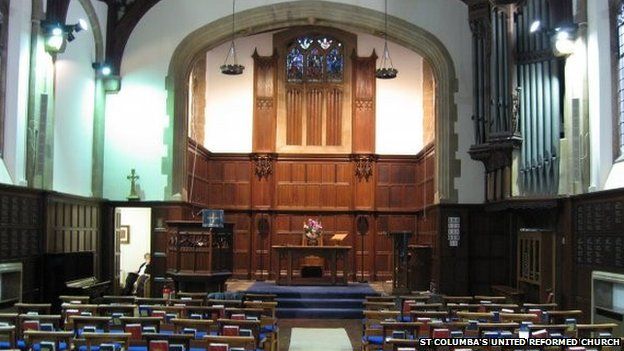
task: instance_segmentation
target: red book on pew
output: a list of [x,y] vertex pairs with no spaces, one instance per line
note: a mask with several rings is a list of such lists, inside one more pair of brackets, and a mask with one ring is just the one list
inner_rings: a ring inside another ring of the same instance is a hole
[[239,336],[239,326],[237,326],[227,325],[223,327],[223,335],[226,336]]
[[208,351],[227,351],[229,350],[229,346],[228,344],[216,343],[211,343],[208,348]]
[[164,340],[151,340],[149,344],[149,351],[168,351],[169,348],[168,341]]
[[246,319],[244,314],[232,314],[231,317],[232,320],[244,320]]
[[432,338],[450,338],[450,330],[445,328],[435,328],[432,333]]
[[410,313],[411,307],[410,309],[410,304],[417,302],[414,300],[405,300],[403,303],[402,309],[402,313],[407,315]]
[[163,318],[164,321],[166,317],[166,312],[161,310],[153,310],[151,316],[154,317],[159,317]]
[[40,329],[40,325],[39,321],[35,320],[25,320],[22,325],[22,329],[23,331],[32,330],[38,330]]
[[127,324],[125,327],[125,332],[131,334],[130,339],[131,340],[141,340],[142,338],[142,328],[141,324]]
[[541,321],[542,319],[542,310],[540,309],[529,309],[528,313],[536,315],[535,321]]

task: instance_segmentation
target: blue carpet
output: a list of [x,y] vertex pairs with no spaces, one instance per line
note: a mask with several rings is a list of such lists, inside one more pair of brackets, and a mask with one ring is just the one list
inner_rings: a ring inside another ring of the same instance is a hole
[[263,294],[276,294],[278,304],[276,313],[278,318],[306,318],[357,319],[362,318],[363,303],[366,296],[380,295],[367,284],[351,283],[347,286],[281,286],[268,282],[256,282],[245,292]]

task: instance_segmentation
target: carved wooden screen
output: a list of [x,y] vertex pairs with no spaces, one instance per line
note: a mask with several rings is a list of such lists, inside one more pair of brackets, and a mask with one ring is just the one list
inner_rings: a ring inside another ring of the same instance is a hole
[[280,152],[305,153],[349,153],[351,149],[351,63],[350,54],[355,47],[355,36],[350,34],[335,30],[304,27],[299,29],[277,33],[273,39],[278,53],[278,104],[276,150]]

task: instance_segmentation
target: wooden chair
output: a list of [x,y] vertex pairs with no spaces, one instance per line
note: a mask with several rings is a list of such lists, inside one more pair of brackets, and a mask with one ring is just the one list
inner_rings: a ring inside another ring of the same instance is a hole
[[180,345],[184,345],[185,350],[190,350],[190,344],[192,339],[194,339],[194,335],[190,334],[173,334],[151,333],[145,333],[141,336],[148,346],[151,341],[158,341],[162,340],[167,341],[170,346],[176,344]]
[[71,325],[68,326],[67,324],[70,323],[69,317],[73,315],[80,315],[84,313],[89,313],[93,316],[97,316],[98,312],[98,305],[92,304],[75,304],[63,303],[61,306],[61,313],[66,329],[67,330],[71,329]]
[[447,329],[452,332],[455,331],[460,331],[464,334],[465,334],[465,330],[469,323],[465,322],[433,322],[428,324],[428,330],[426,335],[430,338],[433,334],[433,330],[436,329]]
[[18,314],[37,313],[43,315],[50,315],[51,311],[51,304],[49,303],[36,304],[30,303],[17,303],[13,306],[15,306]]
[[17,330],[15,325],[10,325],[8,326],[0,326],[0,349],[6,350],[7,349],[17,349]]
[[[109,330],[112,319],[111,317],[75,316],[70,316],[69,319],[72,332],[73,331],[76,338],[79,338],[83,332],[84,327],[89,326],[94,326],[97,332],[109,332]],[[70,330],[67,324],[65,330]]]
[[149,327],[154,327],[159,334],[161,325],[163,318],[161,317],[121,317],[120,319],[124,332],[128,324],[140,324],[142,328]]
[[384,343],[384,338],[383,333],[382,322],[397,321],[400,316],[401,312],[399,311],[364,310],[362,346],[362,350],[366,351],[374,349],[378,349],[382,347]]
[[482,305],[478,304],[456,303],[447,303],[446,306],[447,311],[454,313],[462,311],[465,312],[478,312],[482,309]]
[[169,305],[178,306],[200,306],[204,305],[204,301],[202,300],[192,300],[194,299],[189,300],[175,299],[171,299],[167,301]]
[[400,348],[403,350],[407,349],[408,350],[413,350],[415,351],[420,349],[419,340],[409,339],[404,339],[390,338],[385,340],[385,343],[389,349],[395,351]]
[[218,336],[208,335],[203,338],[201,345],[201,348],[208,350],[210,344],[227,344],[231,348],[233,347],[242,348],[245,350],[256,350],[256,340],[251,336]]
[[179,292],[175,295],[179,298],[190,298],[193,300],[200,300],[203,302],[207,300],[208,298],[208,293],[198,292]]
[[71,345],[73,334],[71,331],[41,331],[29,330],[24,332],[24,338],[26,346],[26,350],[32,350],[34,345],[39,344],[42,342],[53,342],[55,345],[55,349],[59,351],[71,349]]
[[245,318],[254,318],[260,320],[260,317],[263,315],[264,311],[262,308],[238,308],[228,307],[230,308],[225,308],[224,313],[225,311],[225,319],[231,319],[233,314],[241,314],[245,315]]
[[62,319],[61,315],[36,315],[20,314],[18,317],[18,323],[17,327],[18,331],[18,336],[23,336],[24,330],[23,325],[25,321],[37,321],[41,324],[51,324],[54,331],[60,330],[61,320]]
[[277,302],[267,301],[244,301],[243,307],[248,308],[255,308],[262,309],[263,311],[262,315],[275,318],[276,314]]
[[525,312],[529,310],[530,309],[539,309],[548,311],[552,310],[556,310],[558,308],[558,304],[556,303],[542,303],[544,304],[538,303],[525,303],[521,306]]
[[77,346],[79,343],[84,344],[84,348],[79,348],[78,351],[91,351],[92,346],[99,346],[104,343],[109,344],[119,344],[122,350],[127,350],[128,348],[130,337],[130,333],[83,333],[82,336],[83,340],[76,340]]
[[592,334],[603,332],[607,332],[613,334],[615,329],[618,328],[619,325],[615,323],[600,323],[596,324],[579,324],[576,326],[577,332],[577,337],[581,338],[584,337],[592,337]]
[[478,323],[477,328],[478,326],[478,334],[481,338],[485,332],[490,331],[509,331],[513,333],[520,327],[518,323],[507,322],[505,323]]
[[499,314],[500,322],[518,322],[529,321],[533,322],[538,323],[540,322],[538,317],[534,314],[528,313],[501,313]]
[[504,296],[495,296],[479,295],[475,295],[473,299],[480,303],[482,301],[489,301],[492,303],[505,303],[508,297]]
[[216,327],[217,325],[215,321],[207,319],[197,320],[199,319],[174,319],[171,321],[174,327],[174,332],[179,334],[184,333],[184,329],[187,328],[195,329],[197,332],[194,337],[201,338],[205,335],[209,335],[211,332],[216,331]]
[[393,332],[398,331],[405,331],[407,338],[418,338],[421,333],[421,328],[423,327],[423,323],[417,322],[409,322],[387,321],[382,321],[381,323],[383,340],[385,341],[393,336]]
[[0,313],[0,322],[6,323],[10,325],[17,326],[18,324],[18,313]]
[[245,293],[243,296],[243,301],[246,302],[262,301],[263,302],[274,302],[278,295],[274,294],[263,294],[249,293]]
[[511,310],[515,312],[519,312],[520,311],[520,307],[516,304],[503,304],[494,303],[490,304],[481,304],[481,310],[485,312],[497,311],[501,311],[503,309]]
[[445,310],[444,305],[441,303],[410,303],[409,306],[409,310],[412,311],[438,311]]
[[58,297],[60,299],[62,303],[77,304],[87,304],[91,301],[89,296],[69,295],[62,295]]
[[418,321],[419,317],[420,318],[439,319],[444,320],[448,318],[449,317],[449,313],[445,311],[421,311],[415,310],[417,311],[410,311],[409,315],[410,315],[412,321]]
[[154,298],[140,297],[136,297],[134,301],[134,304],[139,305],[167,305],[169,300],[164,298]]
[[395,302],[384,302],[370,301],[366,301],[364,302],[363,303],[364,309],[369,310],[398,310],[398,308]]
[[[226,326],[237,326],[241,329],[247,329],[251,330],[253,337],[256,341],[256,348],[265,348],[266,337],[265,339],[260,338],[261,324],[261,320],[244,320],[222,319],[218,319],[217,321],[220,332],[223,334],[223,328]],[[268,346],[267,349],[271,349]]]
[[576,319],[580,318],[583,314],[584,313],[580,310],[550,310],[552,311],[548,311],[548,316],[552,324],[553,323],[560,323],[565,322],[566,319],[571,318],[576,318]]
[[456,313],[457,316],[461,319],[465,321],[473,320],[482,321],[492,322],[493,317],[494,317],[493,313],[489,312],[467,312],[461,311]]
[[225,307],[207,306],[184,306],[185,314],[184,312],[185,318],[190,318],[194,315],[200,315],[202,319],[211,319],[216,320],[225,316]]
[[[130,317],[134,316],[139,306],[131,304],[113,304],[111,305],[98,305],[98,312],[100,316],[108,316],[115,317],[114,314],[119,314],[126,317]],[[115,325],[119,325],[114,318],[113,323]]]
[[106,295],[102,297],[102,303],[107,304],[134,304],[136,297],[131,295],[125,296],[120,296]]
[[462,303],[472,303],[475,299],[471,296],[455,296],[443,295],[442,297],[444,304],[453,303],[457,304]]
[[205,305],[208,306],[215,306],[213,305],[228,307],[243,307],[243,304],[242,300],[226,300],[210,299],[208,300],[207,300]]
[[164,318],[163,323],[168,324],[172,318],[186,318],[186,306],[172,306],[150,305],[138,305],[139,317],[148,317],[159,316],[154,314],[158,313],[160,314],[164,313]]

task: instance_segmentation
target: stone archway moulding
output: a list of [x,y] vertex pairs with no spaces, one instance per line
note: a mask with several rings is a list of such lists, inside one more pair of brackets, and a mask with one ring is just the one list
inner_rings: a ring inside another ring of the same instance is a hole
[[[457,191],[454,185],[454,179],[460,176],[460,162],[456,157],[458,146],[458,137],[453,128],[458,117],[454,97],[457,87],[456,75],[453,60],[445,46],[435,36],[414,24],[393,16],[388,16],[388,39],[414,51],[430,62],[436,79],[436,90],[435,149],[436,155],[435,202],[457,202]],[[165,190],[165,199],[172,199],[180,196],[186,200],[186,172],[176,172],[172,170],[186,170],[187,126],[188,76],[194,60],[200,52],[205,52],[231,39],[231,17],[227,16],[202,26],[185,37],[176,48],[170,62],[167,79],[167,112],[172,120],[169,129],[165,131],[164,141],[168,149],[167,156],[163,160],[163,173],[169,176],[168,186]],[[257,7],[237,13],[236,20],[240,27],[239,35],[248,35],[290,27],[312,24],[360,32],[380,36],[379,29],[384,27],[384,13],[352,5],[321,1],[295,1]]]

